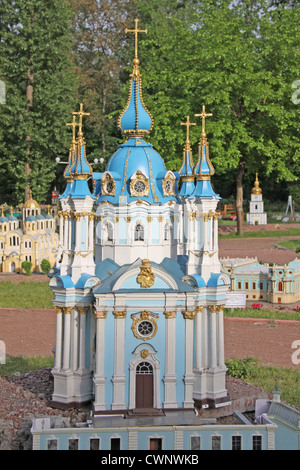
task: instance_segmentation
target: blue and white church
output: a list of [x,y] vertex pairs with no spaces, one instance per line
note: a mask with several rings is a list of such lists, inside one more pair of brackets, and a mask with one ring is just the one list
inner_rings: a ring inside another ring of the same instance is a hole
[[153,118],[144,103],[142,95],[142,82],[137,51],[137,34],[147,30],[140,30],[136,19],[135,29],[126,31],[135,33],[135,56],[129,82],[129,94],[127,103],[119,118],[119,127],[125,139],[109,160],[103,173],[94,173],[88,161],[83,130],[83,117],[87,115],[80,104],[80,111],[73,112],[73,138],[65,171],[66,187],[60,198],[59,252],[56,266],[51,270],[50,281],[56,312],[56,334],[53,403],[63,407],[92,401],[95,415],[124,413],[131,414],[163,414],[165,410],[191,410],[196,406],[213,408],[225,406],[230,402],[225,381],[223,310],[230,281],[226,273],[222,273],[218,255],[218,214],[216,210],[220,197],[214,191],[211,184],[214,169],[209,157],[209,147],[205,130],[205,119],[209,116],[204,107],[198,116],[202,119],[197,158],[194,163],[189,137],[191,123],[188,116],[186,121],[187,135],[183,153],[182,165],[178,172],[168,171],[162,158],[148,140],[153,124]]

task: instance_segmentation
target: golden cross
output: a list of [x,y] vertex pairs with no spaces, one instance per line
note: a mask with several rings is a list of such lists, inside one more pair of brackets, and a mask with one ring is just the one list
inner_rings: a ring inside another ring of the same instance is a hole
[[147,35],[147,29],[144,30],[138,29],[138,25],[139,19],[135,19],[135,29],[125,29],[125,33],[134,33],[135,37],[135,59],[139,58],[138,57],[138,33],[146,33]]
[[202,109],[202,113],[198,114],[195,114],[195,116],[203,118],[202,119],[202,134],[205,134],[205,121],[206,117],[212,116],[214,114],[210,113],[206,113],[205,110],[205,106],[203,105]]
[[190,126],[196,125],[196,123],[191,123],[188,115],[187,117],[187,121],[182,123],[181,124],[181,125],[185,125],[187,128],[187,139],[186,139],[189,143],[189,130]]
[[[82,117],[85,115],[90,115],[90,113],[87,113],[83,112],[83,105],[81,102],[80,107],[80,108],[79,112],[72,112],[73,116],[75,115],[79,115],[79,125],[78,123],[79,129],[78,134],[80,133],[81,135],[82,131]],[[72,124],[73,126],[73,123]]]
[[65,124],[68,126],[72,126],[73,130],[72,128],[73,132],[73,141],[77,140],[76,139],[75,134],[75,130],[76,126],[80,125],[77,123],[76,122],[76,117],[73,112],[73,121],[74,122]]

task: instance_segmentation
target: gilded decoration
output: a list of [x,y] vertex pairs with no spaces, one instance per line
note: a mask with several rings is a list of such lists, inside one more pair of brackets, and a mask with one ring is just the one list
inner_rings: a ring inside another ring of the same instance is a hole
[[164,314],[167,319],[174,318],[176,318],[176,311],[165,311]]
[[191,319],[191,320],[195,319],[197,312],[197,310],[193,311],[184,311],[182,312],[185,319]]
[[148,357],[149,353],[147,349],[143,349],[141,352],[141,356],[144,360],[145,359]]
[[101,179],[101,195],[103,196],[107,195],[114,196],[115,194],[116,188],[116,184],[113,178],[107,173],[106,173],[105,177]]
[[148,179],[146,178],[140,170],[139,169],[131,179],[130,184],[130,190],[131,196],[139,197],[142,196],[148,196],[150,187]]
[[113,313],[116,319],[117,318],[125,318],[126,316],[126,311],[114,311]]
[[137,339],[141,339],[144,341],[151,339],[156,335],[158,329],[157,322],[157,316],[148,311],[143,311],[139,314],[135,315],[137,314],[131,316],[133,321],[131,328],[134,335]]
[[96,311],[95,309],[94,314],[96,319],[105,319],[107,315],[107,311]]
[[167,197],[168,196],[175,196],[175,182],[173,177],[169,175],[165,175],[167,176],[163,179],[162,185],[163,191],[163,196]]
[[148,259],[144,259],[142,260],[142,264],[140,267],[140,273],[137,278],[137,282],[141,285],[142,288],[149,288],[153,285],[155,280],[155,276],[152,271],[152,268]]

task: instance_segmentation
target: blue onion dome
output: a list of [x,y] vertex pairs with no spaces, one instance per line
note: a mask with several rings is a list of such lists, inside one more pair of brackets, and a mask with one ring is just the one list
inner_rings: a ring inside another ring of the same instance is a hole
[[37,216],[36,214],[36,220],[44,220],[45,218],[42,214],[38,214]]
[[[153,120],[143,101],[142,94],[142,83],[137,54],[137,41],[136,43],[136,53],[133,63],[133,71],[130,77],[129,95],[127,103],[119,118],[118,124],[122,133],[129,139],[124,143],[119,145],[119,149],[112,155],[101,178],[101,184],[97,185],[96,194],[98,198],[97,203],[107,201],[116,204],[123,201],[128,203],[138,200],[145,200],[152,204],[164,204],[171,200],[177,200],[177,175],[167,170],[162,158],[150,143],[145,142],[144,137],[152,130]],[[147,32],[137,29],[137,19],[136,24],[136,29],[128,32]]]
[[10,207],[11,211],[10,216],[8,218],[9,221],[18,221],[18,220],[13,214],[13,208],[11,205],[11,209]]
[[143,101],[142,94],[142,81],[139,69],[139,59],[135,58],[133,62],[133,72],[130,76],[128,101],[124,109],[119,118],[118,124],[123,134],[130,137],[140,137],[142,138],[151,131],[153,123],[153,119],[150,113],[147,109]]
[[29,217],[26,217],[25,221],[28,222],[32,222],[37,220],[36,217],[32,216],[27,216]]
[[[87,160],[86,153],[86,145],[82,130],[82,120],[83,116],[91,114],[83,111],[83,105],[81,102],[79,112],[73,112],[73,137],[71,149],[69,156],[69,167],[66,171],[65,175],[68,181],[67,187],[64,193],[60,198],[70,196],[74,198],[84,199],[88,194],[92,197],[87,180],[92,176],[92,168]],[[75,128],[78,124],[78,129],[79,127],[76,142],[74,136]],[[77,114],[79,117],[79,123],[74,122]]]

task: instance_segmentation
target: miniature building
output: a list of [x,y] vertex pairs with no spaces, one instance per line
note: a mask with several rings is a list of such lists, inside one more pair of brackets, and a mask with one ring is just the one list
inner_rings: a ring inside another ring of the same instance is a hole
[[259,301],[260,300],[272,303],[282,303],[286,304],[296,302],[300,300],[300,262],[297,258],[293,261],[283,266],[264,264],[260,264],[256,258],[236,259],[225,258],[220,260],[223,272],[230,276],[232,292],[245,292],[247,300]]
[[263,225],[267,224],[267,215],[264,211],[264,204],[262,198],[262,191],[259,186],[258,175],[256,172],[256,178],[253,189],[252,189],[250,205],[249,209],[249,213],[247,213],[247,224],[252,225]]
[[[209,116],[204,107],[199,115],[202,120],[202,130],[198,147],[198,158],[194,166],[189,138],[190,119],[183,123],[187,128],[187,137],[183,152],[183,163],[178,173],[167,171],[162,158],[144,138],[152,129],[153,119],[143,103],[138,55],[134,57],[127,104],[119,119],[119,127],[127,139],[111,157],[103,173],[93,173],[86,158],[85,143],[82,130],[83,108],[73,114],[73,138],[65,173],[66,189],[60,197],[60,245],[57,264],[51,273],[50,286],[55,296],[54,303],[57,315],[53,403],[61,407],[92,400],[95,417],[109,413],[138,416],[145,414],[164,416],[167,410],[175,409],[184,413],[183,423],[187,424],[189,417],[183,412],[194,409],[195,402],[201,407],[226,407],[230,402],[225,384],[226,368],[224,361],[223,310],[229,285],[229,277],[220,271],[218,255],[218,216],[216,209],[220,197],[212,190],[211,180],[214,170],[209,158],[208,142],[205,130],[205,119]],[[77,140],[74,133],[77,125],[78,129]],[[136,22],[135,33],[140,32]],[[88,186],[91,177],[95,183]]]
[[51,265],[55,265],[58,248],[58,235],[55,230],[55,221],[49,211],[47,215],[42,216],[40,205],[32,198],[32,194],[30,191],[30,198],[25,203],[21,214],[17,217],[13,215],[13,209],[11,206],[11,214],[7,217],[4,216],[2,207],[2,215],[0,218],[0,260],[1,272],[5,273],[24,272],[21,266],[23,261],[30,261],[32,264],[32,271],[41,272],[40,266],[43,259],[47,259]]

